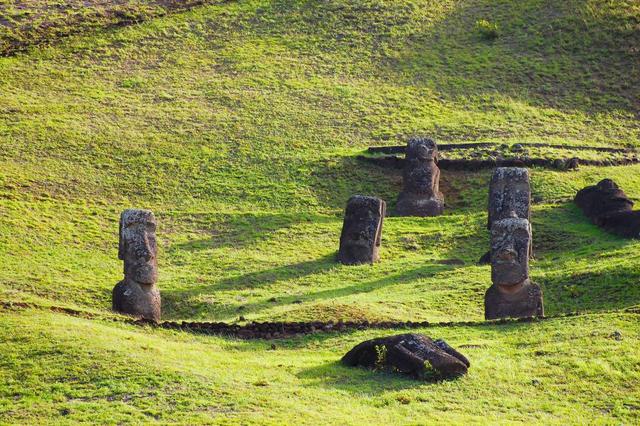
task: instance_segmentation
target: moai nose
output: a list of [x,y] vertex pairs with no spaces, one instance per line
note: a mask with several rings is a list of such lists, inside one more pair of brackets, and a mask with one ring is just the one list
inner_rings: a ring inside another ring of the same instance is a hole
[[498,254],[498,259],[502,261],[514,261],[516,258],[517,254],[515,250],[511,248],[507,248],[500,250]]

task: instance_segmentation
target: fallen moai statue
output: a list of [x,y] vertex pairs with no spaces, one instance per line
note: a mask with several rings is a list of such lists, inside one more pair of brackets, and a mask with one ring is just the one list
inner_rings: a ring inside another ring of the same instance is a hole
[[435,379],[445,379],[454,378],[466,374],[470,364],[466,357],[450,346],[443,340],[434,340],[424,335],[411,333],[373,339],[360,343],[343,356],[342,363],[349,366],[361,366],[371,369],[385,369],[410,375],[415,378],[420,379],[428,378],[431,370]]
[[628,238],[640,238],[640,211],[633,211],[634,204],[618,186],[612,179],[603,179],[596,185],[585,187],[577,193],[574,200],[577,205],[593,223],[611,233]]
[[386,211],[386,203],[379,198],[359,195],[353,195],[347,203],[340,240],[338,259],[341,263],[349,265],[372,263],[379,260],[379,248],[381,244],[381,236],[383,221]]
[[161,315],[161,301],[159,289],[156,285],[158,277],[156,233],[156,220],[152,212],[147,210],[128,209],[123,212],[120,219],[119,250],[119,259],[124,260],[124,279],[113,288],[112,299],[113,310],[118,312],[135,316],[154,321],[160,321]]
[[438,153],[435,141],[428,138],[412,138],[408,142],[404,164],[403,177],[403,189],[398,198],[396,206],[396,213],[400,216],[415,216],[424,217],[441,215],[444,208],[444,198],[439,189],[440,170],[436,164]]

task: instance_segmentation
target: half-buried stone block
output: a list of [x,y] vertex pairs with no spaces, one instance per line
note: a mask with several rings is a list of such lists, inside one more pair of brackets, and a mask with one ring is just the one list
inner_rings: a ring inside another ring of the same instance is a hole
[[349,265],[372,263],[379,260],[379,250],[381,243],[381,237],[383,221],[386,211],[386,203],[379,198],[359,195],[354,195],[347,201],[338,255],[339,262]]

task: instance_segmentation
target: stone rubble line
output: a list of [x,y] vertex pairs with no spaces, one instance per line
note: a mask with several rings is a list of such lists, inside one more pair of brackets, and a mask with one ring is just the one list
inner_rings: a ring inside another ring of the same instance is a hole
[[440,327],[483,326],[537,322],[553,319],[575,317],[607,313],[623,313],[640,314],[640,307],[633,307],[620,310],[605,311],[594,313],[571,312],[539,317],[511,318],[487,321],[448,321],[444,322],[412,321],[334,321],[324,322],[320,321],[302,322],[253,322],[243,325],[220,322],[170,321],[157,322],[141,319],[129,319],[113,316],[106,316],[99,314],[65,307],[40,305],[35,303],[2,301],[0,305],[1,310],[29,309],[48,310],[54,312],[89,319],[106,319],[127,324],[184,331],[194,333],[235,337],[246,340],[253,339],[280,339],[324,332],[341,332],[371,329],[408,329]]
[[[590,150],[599,152],[622,153],[630,153],[639,152],[634,148],[627,148],[607,147],[580,145],[574,146],[569,146],[556,144],[540,143],[520,143],[524,148],[529,147],[540,147],[573,150]],[[449,144],[438,144],[438,149],[442,151],[460,149],[485,148],[499,148],[500,144],[488,142],[475,142],[471,143]],[[368,148],[368,152],[373,153],[382,153],[386,154],[405,153],[406,149],[406,145],[399,145],[395,146],[373,146]]]
[[[500,167],[541,167],[559,170],[570,170],[577,169],[578,165],[593,166],[620,166],[631,165],[640,163],[640,158],[635,157],[630,158],[603,160],[593,160],[577,158],[566,159],[528,158],[522,158],[500,159],[493,160],[489,159],[483,160],[457,159],[441,159],[436,163],[440,169],[449,170],[459,170],[474,171],[484,169]],[[370,163],[384,168],[399,169],[404,169],[404,159],[394,155],[377,158],[358,155],[355,159]]]

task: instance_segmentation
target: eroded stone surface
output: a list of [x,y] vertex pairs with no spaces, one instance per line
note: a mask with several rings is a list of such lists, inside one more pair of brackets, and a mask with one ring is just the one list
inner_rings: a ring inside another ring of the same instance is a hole
[[[492,223],[497,220],[512,217],[519,217],[530,221],[531,201],[531,197],[529,173],[526,168],[514,167],[497,167],[493,173],[489,188],[487,229],[491,230]],[[490,252],[486,252],[478,261],[479,264],[490,264]],[[532,246],[530,249],[530,255],[532,255]]]
[[395,212],[400,216],[436,216],[442,214],[444,207],[444,198],[439,188],[440,171],[436,163],[438,156],[436,143],[431,138],[413,138],[408,141],[403,172],[403,189],[398,198]]
[[492,285],[485,294],[485,319],[505,318],[509,317],[516,318],[544,315],[542,292],[538,285],[529,280],[529,264],[531,241],[532,237],[530,224],[527,219],[515,217],[515,213],[512,213],[512,217],[494,221],[491,230],[491,273]]
[[526,168],[512,167],[498,167],[495,170],[490,183],[488,209],[488,219],[487,228],[491,230],[491,226],[494,221],[510,217],[514,212],[516,217],[526,219],[530,221],[531,195],[529,173]]
[[342,359],[343,364],[350,366],[361,366],[372,369],[388,369],[411,375],[416,378],[427,378],[429,370],[429,366],[433,369],[435,378],[452,378],[460,376],[466,373],[470,365],[466,357],[450,346],[443,340],[433,340],[429,337],[419,334],[402,334],[386,337],[373,339],[360,343],[350,350]]
[[161,305],[160,292],[156,285],[158,278],[156,232],[156,220],[152,212],[147,210],[129,209],[122,213],[120,218],[119,259],[124,260],[124,279],[114,287],[112,297],[113,310],[123,313],[136,316],[155,321],[159,321],[161,317]]
[[379,198],[359,195],[355,195],[348,199],[340,240],[338,259],[341,263],[349,265],[367,263],[372,263],[379,260],[379,250],[381,243],[382,226],[386,210],[386,203]]
[[596,185],[585,187],[577,193],[574,200],[577,205],[592,222],[610,232],[628,238],[640,238],[640,211],[632,211],[634,204],[618,186],[612,179],[604,179]]

